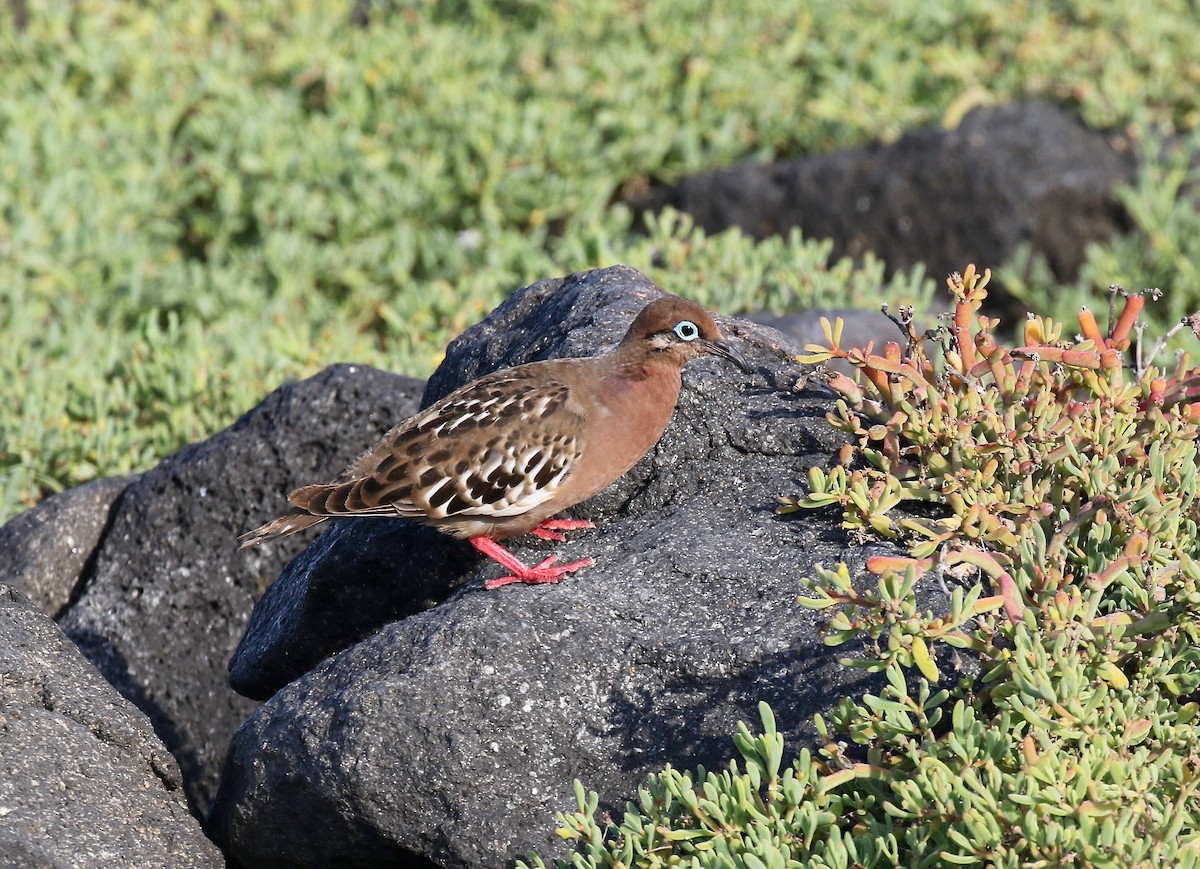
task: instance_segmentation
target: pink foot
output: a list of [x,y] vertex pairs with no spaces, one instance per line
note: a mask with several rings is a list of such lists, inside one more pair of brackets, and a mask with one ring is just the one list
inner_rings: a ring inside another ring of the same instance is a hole
[[493,540],[485,537],[473,537],[468,540],[478,551],[497,562],[510,571],[510,575],[486,581],[484,586],[489,590],[517,582],[532,584],[556,583],[566,574],[593,564],[593,559],[587,558],[566,564],[556,565],[557,555],[551,555],[532,567],[528,566]]
[[561,542],[566,540],[565,536],[560,532],[594,527],[593,523],[587,520],[548,519],[543,521],[529,532],[540,539]]

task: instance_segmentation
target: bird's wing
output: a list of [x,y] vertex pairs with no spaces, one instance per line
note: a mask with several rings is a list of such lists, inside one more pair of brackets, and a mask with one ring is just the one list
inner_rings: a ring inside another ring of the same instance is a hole
[[517,370],[489,376],[466,386],[389,432],[381,442],[361,457],[339,478],[329,485],[302,487],[289,495],[290,503],[317,516],[395,515],[444,519],[457,515],[500,519],[521,515],[552,499],[581,456],[583,417],[566,384],[543,374]]

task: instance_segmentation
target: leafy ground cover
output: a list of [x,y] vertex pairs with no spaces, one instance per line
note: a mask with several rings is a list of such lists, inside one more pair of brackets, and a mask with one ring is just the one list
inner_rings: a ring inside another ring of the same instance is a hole
[[[878,268],[825,262],[819,242],[752,243],[736,236],[705,238],[673,223],[650,239],[634,236],[620,193],[730,161],[823,151],[898,135],[914,125],[952,121],[973,104],[1028,94],[1070,101],[1095,125],[1153,124],[1179,130],[1196,127],[1200,76],[1189,3],[864,2],[629,3],[517,2],[372,2],[336,8],[314,2],[51,2],[6,7],[0,19],[0,376],[0,520],[65,486],[148,466],[164,454],[226,425],[279,382],[349,358],[423,376],[434,367],[447,340],[524,282],[619,261],[645,268],[659,282],[723,310],[873,302]],[[1117,246],[1094,272],[1114,272],[1130,255]],[[900,282],[926,294],[932,285],[909,275]],[[1171,224],[1173,204],[1152,213]]]
[[[569,864],[578,867],[888,867],[892,866],[1099,867],[1193,866],[1200,864],[1200,730],[1196,726],[1200,685],[1200,584],[1197,493],[1200,373],[1186,353],[1160,367],[1134,327],[1148,297],[1132,293],[1116,304],[1106,332],[1087,308],[1077,316],[1082,338],[1064,340],[1062,324],[1038,317],[1027,322],[1020,347],[1004,348],[994,338],[997,321],[977,316],[988,279],[971,270],[950,280],[954,314],[929,338],[910,328],[906,347],[892,342],[875,353],[841,349],[835,326],[807,360],[845,359],[863,375],[860,383],[837,373],[828,382],[841,397],[829,420],[853,438],[831,469],[812,468],[808,493],[783,500],[782,512],[836,508],[850,534],[897,540],[912,556],[868,560],[869,577],[852,577],[845,564],[818,568],[802,604],[831,611],[827,643],[867,638],[867,657],[845,662],[887,674],[882,692],[842,700],[815,724],[825,743],[784,765],[784,744],[765,705],[758,737],[744,725],[734,741],[743,761],[723,770],[653,774],[620,819],[596,819],[597,799],[578,786],[579,812],[560,816],[560,834],[583,847]],[[916,583],[938,581],[953,587],[947,612],[921,612],[914,601]],[[980,678],[947,679],[938,666],[960,650],[981,662]],[[935,507],[935,515],[903,516],[896,508],[917,501]],[[1200,337],[1200,314],[1187,327]]]

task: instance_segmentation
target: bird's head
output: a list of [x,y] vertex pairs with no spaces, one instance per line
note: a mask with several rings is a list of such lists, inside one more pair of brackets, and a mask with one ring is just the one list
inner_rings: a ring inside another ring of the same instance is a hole
[[689,360],[701,355],[716,355],[728,360],[748,374],[752,371],[745,359],[727,344],[709,313],[695,302],[675,296],[666,296],[652,302],[643,309],[635,319],[622,342],[622,348],[653,358],[669,359],[681,367]]

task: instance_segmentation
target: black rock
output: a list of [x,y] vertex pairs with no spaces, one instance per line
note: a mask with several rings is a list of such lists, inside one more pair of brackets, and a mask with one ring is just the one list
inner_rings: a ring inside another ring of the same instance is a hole
[[386,623],[419,612],[440,602],[477,567],[477,557],[470,547],[435,530],[398,519],[359,519],[330,522],[329,529],[293,560],[255,606],[249,625],[229,664],[229,684],[241,694],[259,700],[267,699],[286,683],[308,671],[323,658],[371,635]]
[[[824,420],[830,402],[791,390],[801,372],[788,358],[797,349],[772,328],[720,319],[721,328],[758,370],[749,376],[714,358],[691,363],[674,420],[658,445],[628,475],[573,512],[598,524],[561,545],[509,541],[519,558],[536,559],[552,548],[568,560],[590,555],[597,563],[555,585],[483,589],[482,580],[500,569],[489,561],[451,562],[437,573],[442,601],[425,610],[431,560],[410,548],[423,545],[392,520],[342,522],[277,581],[282,590],[263,597],[233,667],[260,696],[277,691],[235,734],[211,820],[212,832],[233,860],[252,867],[437,865],[447,867],[500,866],[531,850],[561,857],[566,846],[554,834],[554,811],[573,809],[572,780],[579,778],[616,810],[647,774],[665,764],[723,766],[735,753],[730,740],[738,721],[757,722],[756,702],[769,701],[794,751],[813,740],[812,714],[877,681],[837,662],[852,649],[828,649],[818,635],[823,616],[799,607],[796,600],[815,563],[846,560],[859,569],[869,550],[846,541],[837,510],[786,518],[773,515],[777,495],[800,493],[809,464],[827,465],[842,439]],[[657,289],[637,271],[619,267],[538,283],[520,292],[454,343],[428,387],[427,402],[495,367],[551,356],[594,352],[615,341]],[[354,601],[327,589],[341,580],[391,587],[367,599],[391,598],[376,614],[378,630],[356,645],[338,623],[351,618],[357,635],[369,627]],[[401,619],[402,589],[422,599]],[[318,616],[318,598],[339,606]]]
[[48,615],[56,617],[62,613],[78,590],[78,586],[110,522],[113,505],[136,476],[126,476],[99,480],[70,489],[45,499],[34,508],[15,517],[0,528],[0,577],[28,596],[32,602]]
[[255,601],[289,558],[303,547],[306,538],[286,539],[254,550],[238,551],[237,536],[287,508],[285,492],[303,483],[332,476],[391,425],[415,410],[420,382],[358,366],[333,366],[310,380],[282,387],[225,431],[204,442],[184,448],[129,484],[114,506],[108,527],[79,583],[82,590],[60,622],[65,631],[112,684],[149,716],[154,728],[179,761],[194,810],[203,815],[216,789],[218,772],[232,732],[256,706],[228,688],[227,665]]
[[179,768],[144,716],[116,692],[79,653],[49,617],[37,610],[26,596],[10,586],[0,584],[0,865],[23,867],[198,867],[221,867],[226,864],[217,848],[207,839],[186,804]]
[[[331,528],[287,567],[257,605],[230,667],[231,684],[248,697],[264,699],[332,653],[356,642],[389,622],[424,609],[445,598],[451,590],[475,574],[481,559],[468,545],[448,539],[437,531],[397,519],[359,519],[330,522]],[[619,341],[640,309],[662,293],[643,274],[625,266],[543,281],[518,293],[449,345],[445,361],[428,381],[421,406],[433,403],[462,384],[491,371],[535,360],[591,355]],[[588,517],[605,517],[627,508],[631,493],[644,486],[650,460],[645,460],[626,477],[589,502]],[[802,372],[785,350],[782,336],[774,335],[769,366],[792,371],[792,380],[776,379],[787,388]],[[645,509],[653,509],[656,503],[642,499]],[[723,365],[710,360],[696,366]]]
[[870,250],[884,260],[891,272],[905,272],[922,263],[936,278],[964,269],[969,262],[993,268],[1008,261],[1022,243],[1044,256],[1059,280],[1072,280],[1084,260],[1087,245],[1129,231],[1129,219],[1113,192],[1117,185],[1133,182],[1137,163],[1131,143],[1122,135],[1090,130],[1071,111],[1040,101],[974,109],[952,130],[933,128],[909,132],[894,143],[763,164],[746,164],[699,173],[672,187],[654,189],[631,206],[656,211],[668,205],[691,214],[702,228],[714,233],[737,225],[758,239],[799,227],[806,237],[832,239],[835,256],[861,257]]

